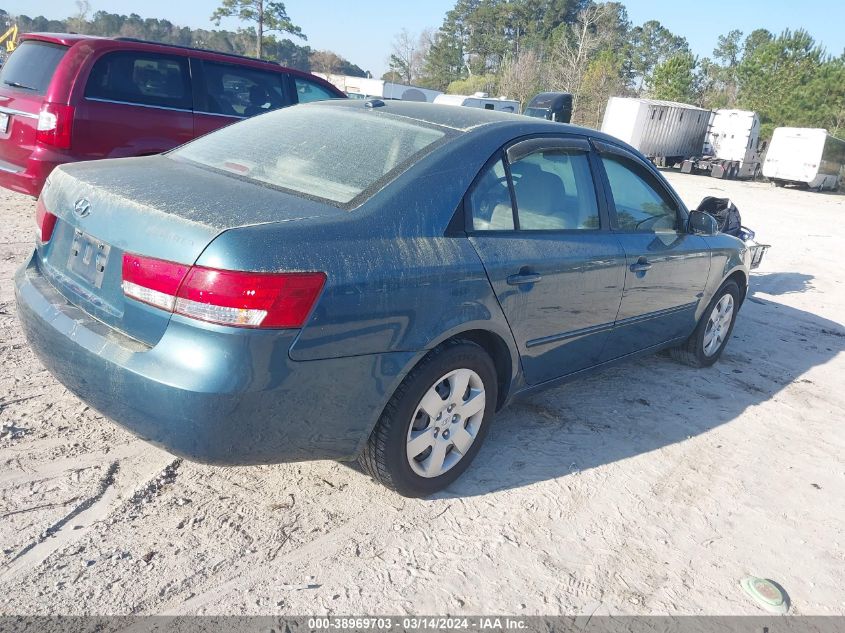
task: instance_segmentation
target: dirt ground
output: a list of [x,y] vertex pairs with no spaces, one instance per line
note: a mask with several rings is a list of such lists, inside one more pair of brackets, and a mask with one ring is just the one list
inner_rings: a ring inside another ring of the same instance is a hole
[[706,195],[731,196],[762,241],[774,244],[762,267],[753,275],[752,290],[722,361],[709,370],[691,370],[659,355],[539,394],[500,413],[473,467],[446,493],[429,500],[408,500],[391,494],[348,466],[327,462],[229,469],[185,463],[122,432],[66,391],[37,363],[17,324],[11,277],[32,248],[34,201],[9,192],[0,195],[0,614],[569,614],[763,614],[741,591],[737,581],[749,574],[775,579],[789,592],[794,614],[845,614],[845,380],[845,286],[845,197],[673,174],[669,177],[690,206]]

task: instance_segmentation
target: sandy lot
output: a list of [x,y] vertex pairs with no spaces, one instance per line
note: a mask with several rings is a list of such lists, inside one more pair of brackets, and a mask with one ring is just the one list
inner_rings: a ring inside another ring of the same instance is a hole
[[761,239],[774,245],[752,282],[752,290],[722,361],[709,370],[692,370],[663,357],[648,358],[550,391],[513,406],[499,415],[475,464],[453,488],[433,499],[412,501],[391,494],[348,466],[328,462],[227,469],[184,463],[116,428],[61,387],[40,365],[28,348],[16,320],[11,277],[31,249],[33,201],[11,193],[0,196],[0,614],[475,614],[489,612],[512,614],[762,614],[737,585],[748,573],[775,579],[788,590],[795,614],[845,614],[845,355],[845,315],[845,196],[825,195],[673,174],[670,178],[690,205],[713,194],[731,196]]

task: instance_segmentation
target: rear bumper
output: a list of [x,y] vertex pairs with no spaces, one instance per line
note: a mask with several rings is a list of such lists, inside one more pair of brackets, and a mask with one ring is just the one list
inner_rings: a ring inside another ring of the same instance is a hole
[[261,331],[209,326],[174,316],[161,340],[150,348],[107,327],[67,301],[39,272],[36,254],[14,276],[19,318],[28,341],[46,368],[80,399],[141,438],[191,460],[224,465],[262,464],[315,459],[353,459],[362,447],[413,354],[393,353],[304,362],[291,361],[288,351],[299,331]]
[[21,193],[35,197],[39,195],[48,176],[57,166],[74,161],[71,157],[56,151],[45,148],[38,147],[27,160],[23,166],[0,160],[0,186]]

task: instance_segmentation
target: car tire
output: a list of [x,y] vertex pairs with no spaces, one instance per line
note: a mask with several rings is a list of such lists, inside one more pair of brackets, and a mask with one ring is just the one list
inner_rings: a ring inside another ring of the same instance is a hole
[[[491,358],[481,346],[467,340],[454,340],[445,343],[434,350],[406,376],[386,406],[358,460],[364,472],[380,483],[403,496],[412,497],[427,496],[443,489],[455,481],[468,467],[480,448],[495,411],[498,393],[496,369]],[[454,384],[461,385],[463,377],[468,379],[468,386],[462,395],[454,393]],[[412,442],[431,442],[431,446],[416,455],[408,454],[421,446]],[[434,410],[441,406],[434,396],[441,398],[443,418],[435,416]],[[437,458],[446,451],[441,470],[436,469]],[[483,401],[483,411],[469,415]],[[467,444],[468,434],[474,438]],[[426,408],[432,411],[431,416],[425,412]],[[467,412],[466,418],[457,414]]]
[[[693,367],[708,367],[714,364],[720,357],[732,333],[740,303],[741,297],[739,287],[733,280],[726,281],[708,305],[692,335],[681,345],[670,349],[670,355],[677,361]],[[724,312],[729,304],[730,314],[727,319]]]

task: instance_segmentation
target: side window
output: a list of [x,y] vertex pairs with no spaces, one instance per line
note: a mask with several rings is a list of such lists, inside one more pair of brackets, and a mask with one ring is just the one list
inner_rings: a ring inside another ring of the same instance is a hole
[[618,230],[630,231],[653,232],[677,232],[679,228],[679,218],[677,206],[650,173],[643,167],[631,161],[615,156],[602,156],[602,161],[608,178],[616,212]]
[[295,81],[296,89],[299,103],[305,103],[324,100],[333,99],[337,98],[337,95],[317,84],[306,79],[296,76]]
[[600,228],[599,214],[594,183],[590,169],[588,155],[581,151],[555,148],[536,152],[521,159],[511,165],[519,226],[520,230],[587,230]]
[[205,81],[206,107],[208,113],[242,117],[250,117],[289,105],[284,93],[284,74],[259,70],[241,66],[204,61],[203,68]]
[[192,104],[187,58],[154,54],[142,52],[116,52],[107,54],[96,61],[89,76],[85,91],[85,97],[138,104],[191,110]]
[[488,167],[476,182],[467,199],[468,203],[468,209],[472,216],[474,230],[482,231],[487,230],[514,230],[513,212],[507,176],[502,159],[500,159]]

